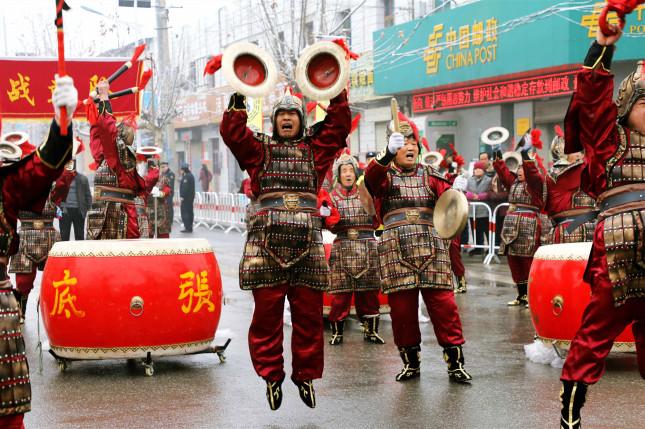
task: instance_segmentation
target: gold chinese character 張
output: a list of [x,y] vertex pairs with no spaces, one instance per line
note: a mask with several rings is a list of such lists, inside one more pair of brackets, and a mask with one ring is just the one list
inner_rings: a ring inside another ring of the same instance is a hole
[[89,93],[91,94],[96,88],[100,80],[104,80],[108,79],[104,76],[99,77],[99,76],[95,74],[90,78],[89,83]]
[[14,102],[20,99],[25,99],[33,108],[35,105],[35,101],[33,97],[30,97],[30,76],[24,76],[20,73],[18,73],[18,79],[14,80],[10,78],[9,81],[11,86],[11,90],[7,92],[8,97],[11,102]]
[[68,320],[72,314],[77,317],[81,318],[85,317],[85,312],[80,310],[76,309],[75,304],[77,297],[70,292],[70,287],[77,285],[78,282],[76,277],[70,277],[70,270],[64,270],[64,276],[63,280],[57,281],[53,281],[52,284],[55,289],[55,298],[54,305],[50,314],[51,316],[64,314]]
[[426,74],[435,74],[438,72],[439,62],[441,55],[441,49],[437,46],[439,42],[443,36],[443,24],[438,24],[434,26],[433,33],[428,36],[428,46],[424,53],[424,60],[426,63]]
[[[56,84],[54,80],[51,80],[51,84],[52,85],[48,86],[48,90],[49,89],[51,94],[53,95],[53,93],[56,87]],[[52,102],[52,98],[50,98],[46,101],[51,104]]]
[[[180,274],[179,277],[183,282],[179,285],[180,291],[178,301],[184,301],[181,307],[182,311],[186,314],[191,312],[196,313],[200,311],[202,307],[206,306],[208,312],[215,312],[215,306],[211,299],[213,292],[209,287],[208,280],[208,272],[204,270],[197,275],[191,271]],[[193,307],[195,298],[197,302]]]

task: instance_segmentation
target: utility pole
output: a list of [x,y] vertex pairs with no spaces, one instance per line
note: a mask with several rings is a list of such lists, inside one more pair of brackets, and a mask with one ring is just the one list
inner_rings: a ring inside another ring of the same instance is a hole
[[[166,0],[157,0],[156,11],[156,20],[157,58],[156,62],[157,68],[157,74],[156,78],[157,82],[157,91],[167,83],[170,76],[171,67],[169,49],[170,49],[168,36],[169,22],[168,10],[166,6]],[[170,122],[162,133],[163,149],[166,153],[167,159],[171,166],[175,158],[176,151],[174,128]],[[158,96],[160,91],[153,95]]]

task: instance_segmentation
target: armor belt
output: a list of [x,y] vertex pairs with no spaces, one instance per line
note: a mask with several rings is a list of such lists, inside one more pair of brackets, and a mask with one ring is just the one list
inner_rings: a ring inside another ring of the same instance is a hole
[[317,198],[310,194],[300,195],[302,194],[296,194],[286,193],[276,197],[261,197],[259,203],[260,209],[273,209],[293,211],[304,210],[317,210]]
[[47,228],[53,228],[54,224],[53,221],[49,220],[28,220],[22,221],[21,219],[21,229],[30,229],[39,230]]
[[587,222],[594,221],[597,217],[600,211],[592,210],[588,210],[588,211],[581,213],[567,215],[567,212],[573,212],[571,211],[567,211],[559,213],[553,216],[556,225],[560,225],[567,222],[572,222],[566,227],[565,231],[570,234],[577,228],[581,225]]
[[599,207],[603,212],[610,209],[626,204],[631,203],[645,203],[645,190],[640,191],[636,191],[626,192],[616,194],[603,199],[602,196],[599,199]]
[[513,213],[532,213],[536,214],[539,212],[539,208],[533,206],[521,204],[511,204],[509,208],[508,212]]
[[396,226],[397,223],[408,224],[423,224],[432,225],[433,215],[433,209],[427,208],[408,208],[404,209],[398,209],[385,215],[384,220],[384,224],[385,228]]
[[370,239],[374,238],[374,230],[365,230],[349,229],[347,230],[338,232],[336,238],[337,239],[347,239],[351,240],[364,239]]
[[132,190],[123,188],[117,188],[102,186],[95,186],[95,195],[94,197],[96,201],[100,201],[117,202],[129,204],[134,203],[136,196]]

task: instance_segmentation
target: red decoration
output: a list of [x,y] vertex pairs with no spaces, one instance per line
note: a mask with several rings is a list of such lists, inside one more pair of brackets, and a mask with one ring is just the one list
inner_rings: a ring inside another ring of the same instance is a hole
[[429,143],[426,137],[423,137],[421,140],[421,142],[426,151],[430,151],[430,148]]
[[332,40],[332,42],[337,44],[338,45],[346,52],[346,55],[347,59],[355,60],[359,58],[359,55],[351,51],[347,45],[345,40],[341,38],[336,39]]
[[81,138],[77,137],[76,138],[76,139],[79,143],[79,145],[74,156],[75,156],[81,153],[85,150],[85,147],[83,142]]
[[599,26],[602,32],[606,36],[611,36],[616,35],[616,30],[611,29],[607,20],[607,16],[610,11],[615,11],[619,20],[618,28],[622,30],[626,24],[625,16],[630,13],[641,4],[645,3],[645,0],[607,0],[607,3],[604,7],[599,17]]
[[351,124],[350,133],[350,134],[354,132],[358,127],[361,118],[361,114],[359,113],[353,117]]
[[401,112],[399,110],[398,115],[400,123],[401,122],[408,122],[412,128],[414,137],[417,142],[420,142],[420,140],[418,128],[415,123],[406,116]]
[[212,57],[207,63],[204,70],[204,76],[207,74],[211,74],[211,75],[218,71],[221,67],[222,63],[222,58],[223,54],[219,54],[217,55]]
[[562,138],[564,137],[564,133],[562,129],[559,125],[555,125],[554,130],[557,136]]
[[311,101],[306,103],[306,113],[309,114],[317,107],[318,103],[316,102]]
[[541,140],[541,134],[542,134],[541,130],[535,128],[533,129],[532,129],[530,133],[531,137],[531,142],[533,147],[538,150],[543,148],[543,143]]
[[153,73],[151,69],[147,69],[149,70],[144,71],[142,75],[138,86],[140,92],[141,91],[147,86],[147,85],[152,76],[152,72]]

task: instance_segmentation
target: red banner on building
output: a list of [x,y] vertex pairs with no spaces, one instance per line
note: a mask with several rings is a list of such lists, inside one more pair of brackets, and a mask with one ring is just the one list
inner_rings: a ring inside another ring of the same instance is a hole
[[444,110],[493,104],[556,96],[563,96],[573,93],[575,86],[576,69],[571,71],[563,72],[533,77],[445,90],[440,90],[429,93],[413,95],[413,113],[424,113]]
[[[57,70],[57,59],[30,59],[26,57],[22,58],[0,59],[0,104],[3,110],[1,114],[6,119],[51,119],[53,115],[53,108],[51,104],[51,96],[55,87],[54,76]],[[119,68],[128,58],[104,58],[87,60],[66,60],[67,73],[74,79],[74,83],[78,91],[80,100],[85,100],[101,78],[106,78]],[[138,115],[140,111],[139,94],[125,96],[112,100],[113,113],[118,116],[125,116],[134,113]],[[115,92],[137,86],[142,72],[142,63],[140,61],[111,84],[111,91]],[[80,102],[74,117],[85,117],[86,113],[83,105]]]

